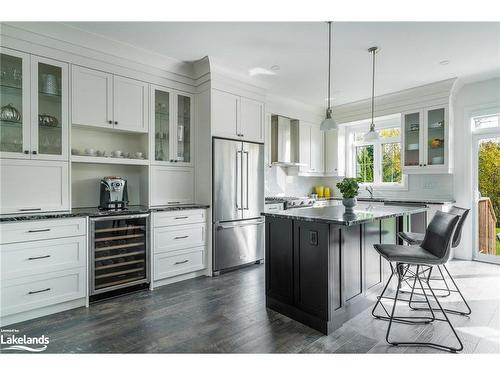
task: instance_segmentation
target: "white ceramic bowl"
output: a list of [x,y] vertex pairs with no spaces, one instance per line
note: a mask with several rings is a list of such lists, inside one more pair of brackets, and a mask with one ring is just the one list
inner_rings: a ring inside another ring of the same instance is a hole
[[96,154],[96,150],[92,148],[86,148],[85,150],[85,154],[89,156],[95,156]]
[[111,153],[113,157],[121,157],[122,155],[122,151],[118,150],[113,150],[115,151],[111,151],[113,152]]

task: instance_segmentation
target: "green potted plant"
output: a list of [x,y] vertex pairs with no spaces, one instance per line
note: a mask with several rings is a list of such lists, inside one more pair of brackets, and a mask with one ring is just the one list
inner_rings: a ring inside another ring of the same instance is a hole
[[345,213],[352,213],[355,205],[356,207],[357,201],[356,197],[358,194],[359,185],[358,182],[358,178],[344,178],[342,181],[336,184],[337,188],[339,189],[341,193],[343,198],[342,202],[345,207]]

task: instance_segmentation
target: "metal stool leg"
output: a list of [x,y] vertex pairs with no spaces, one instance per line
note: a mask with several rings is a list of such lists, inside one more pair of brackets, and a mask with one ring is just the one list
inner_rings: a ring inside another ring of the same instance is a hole
[[418,265],[415,274],[415,278],[417,279],[425,297],[430,311],[434,317],[433,309],[427,296],[426,289],[430,291],[435,301],[439,308],[438,310],[444,315],[444,319],[434,319],[437,320],[447,322],[459,344],[458,347],[447,346],[430,342],[397,342],[389,340],[390,332],[397,302],[397,298],[401,284],[401,278],[398,279],[398,288],[392,311],[386,336],[386,340],[389,344],[397,346],[399,345],[404,346],[417,346],[428,347],[453,352],[457,352],[463,350],[463,345],[448,317],[445,310],[442,307],[430,284],[430,280],[432,272],[432,268],[431,267],[426,282],[428,288],[424,288],[421,280]]

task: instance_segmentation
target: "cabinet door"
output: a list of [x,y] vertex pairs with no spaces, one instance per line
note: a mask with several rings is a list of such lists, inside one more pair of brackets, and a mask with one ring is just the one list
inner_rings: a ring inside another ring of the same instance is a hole
[[168,205],[186,203],[192,203],[194,200],[194,176],[193,169],[188,167],[171,167],[153,166],[151,169],[150,205],[155,206]]
[[414,112],[402,113],[402,119],[403,129],[402,133],[403,141],[403,169],[406,171],[418,170],[422,168],[423,164],[423,132],[422,115],[420,111],[412,111]]
[[441,169],[447,165],[447,159],[446,161],[447,154],[446,150],[448,149],[447,129],[448,125],[447,120],[447,108],[443,107],[435,107],[431,108],[427,108],[424,112],[425,132],[425,140],[424,144],[425,150],[424,166],[428,169],[437,168]]
[[339,176],[338,169],[338,133],[337,129],[332,131],[327,131],[324,133],[325,143],[324,141],[325,167],[325,174],[332,176]]
[[69,90],[68,79],[68,64],[32,55],[31,62],[32,90],[31,91],[31,114],[32,118],[31,137],[32,159],[61,160],[68,160],[68,145],[69,141],[68,136],[69,121],[68,114]]
[[257,142],[264,142],[264,104],[257,101],[245,98],[241,98],[241,104],[239,128],[239,133],[245,140]]
[[311,126],[307,124],[303,123],[299,125],[299,162],[306,165],[300,167],[300,172],[306,172],[306,173],[311,171]]
[[31,147],[30,146],[30,56],[27,54],[1,47],[0,48],[0,157],[17,158],[30,158]]
[[211,121],[212,135],[231,138],[237,138],[239,133],[237,132],[238,116],[240,101],[238,96],[217,90],[212,90],[211,105]]
[[1,213],[37,212],[44,211],[61,211],[69,209],[69,199],[68,162],[56,161],[49,161],[11,160],[5,159],[0,162],[1,172],[0,185],[2,193],[0,199],[0,207]]
[[313,125],[311,128],[311,147],[310,145],[311,153],[311,172],[318,173],[324,173],[324,144],[323,133],[318,126]]
[[193,98],[191,95],[183,94],[177,94],[175,98],[176,106],[176,113],[174,127],[172,133],[175,134],[173,138],[174,142],[174,148],[175,152],[174,157],[174,162],[184,165],[191,165],[193,157],[193,147],[192,149],[194,132],[193,125]]
[[151,102],[152,106],[151,115],[153,130],[151,136],[151,140],[155,162],[169,162],[173,161],[170,143],[171,133],[171,109],[172,94],[164,88],[153,86],[151,88]]
[[72,66],[72,124],[79,125],[95,126],[109,128],[113,128],[113,124],[112,97],[113,93],[112,86],[113,82],[111,74],[78,66]]
[[137,80],[119,76],[113,76],[113,124],[115,129],[130,131],[148,133],[148,117],[147,113],[148,103],[148,84]]

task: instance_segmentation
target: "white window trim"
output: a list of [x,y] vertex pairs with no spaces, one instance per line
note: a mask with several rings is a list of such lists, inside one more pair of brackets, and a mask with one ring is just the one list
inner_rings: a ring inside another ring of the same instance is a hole
[[[370,145],[374,143],[354,142],[354,133],[364,131],[368,131],[369,127],[369,122],[366,123],[346,126],[346,132],[345,134],[347,147],[346,148],[346,176],[355,177],[355,168],[356,168],[354,155],[355,153],[355,148],[359,146]],[[408,191],[408,178],[406,174],[402,174],[402,179],[401,183],[384,183],[380,182],[368,183],[359,183],[360,187],[363,188],[370,186],[375,190],[380,191]],[[376,147],[374,154],[374,164],[380,165],[381,153],[381,147]],[[384,141],[379,143],[386,143],[401,142],[401,137],[394,137],[392,138],[384,138]],[[386,125],[377,125],[377,130],[386,129],[395,127],[395,123],[389,123]],[[379,174],[381,173],[380,168],[377,167]],[[381,179],[379,175],[377,179]]]

